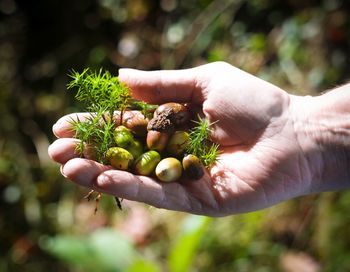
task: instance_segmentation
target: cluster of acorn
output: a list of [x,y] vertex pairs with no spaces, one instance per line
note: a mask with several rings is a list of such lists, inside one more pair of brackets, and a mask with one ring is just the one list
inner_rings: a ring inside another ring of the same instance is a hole
[[116,146],[109,148],[106,154],[106,158],[107,162],[116,169],[129,171],[138,175],[152,176],[156,175],[159,180],[165,182],[173,182],[184,176],[190,179],[195,180],[201,178],[204,174],[203,166],[199,158],[193,154],[187,154],[186,150],[190,142],[190,137],[189,128],[191,116],[189,109],[183,104],[170,102],[158,106],[153,113],[153,117],[149,119],[144,116],[140,111],[125,111],[123,117],[117,116],[115,118],[122,121],[116,128],[114,132],[114,140]]

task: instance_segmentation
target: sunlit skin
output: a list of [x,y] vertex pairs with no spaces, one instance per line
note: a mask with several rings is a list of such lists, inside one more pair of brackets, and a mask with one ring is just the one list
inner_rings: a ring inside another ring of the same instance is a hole
[[[62,117],[53,127],[53,132],[58,138],[49,148],[49,154],[53,160],[61,164],[61,171],[64,176],[78,184],[100,192],[131,200],[139,201],[161,208],[211,216],[223,216],[232,214],[258,210],[297,196],[313,193],[350,187],[350,152],[350,87],[346,86],[317,97],[304,97],[294,96],[271,84],[223,62],[217,62],[189,69],[168,71],[152,71],[148,72],[130,69],[120,69],[119,78],[131,88],[134,97],[151,103],[180,102],[192,103],[192,109],[214,122],[212,140],[220,144],[221,152],[218,162],[206,172],[200,180],[189,182],[162,183],[150,177],[134,175],[128,172],[116,170],[91,160],[80,158],[74,151],[77,141],[73,136],[69,123],[70,118],[76,118],[77,113]],[[84,118],[85,113],[78,113],[79,118]]]

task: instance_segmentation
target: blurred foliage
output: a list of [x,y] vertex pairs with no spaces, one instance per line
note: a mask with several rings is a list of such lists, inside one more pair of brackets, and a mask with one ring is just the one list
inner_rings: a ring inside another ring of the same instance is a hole
[[346,191],[298,198],[258,212],[217,219],[198,217],[149,208],[144,205],[125,201],[123,212],[116,211],[112,198],[103,197],[99,213],[93,214],[94,204],[84,201],[85,190],[69,183],[59,173],[59,167],[50,161],[47,154],[48,144],[54,140],[51,130],[52,125],[63,114],[78,110],[79,106],[65,90],[70,69],[80,71],[86,67],[106,69],[116,73],[119,67],[131,67],[148,70],[190,67],[216,60],[224,60],[296,94],[315,94],[348,81],[350,69],[349,2],[339,0],[310,1],[244,0],[159,0],[124,0],[30,1],[0,0],[0,172],[0,271],[235,271],[350,271],[350,238],[348,234],[350,197],[350,192]]

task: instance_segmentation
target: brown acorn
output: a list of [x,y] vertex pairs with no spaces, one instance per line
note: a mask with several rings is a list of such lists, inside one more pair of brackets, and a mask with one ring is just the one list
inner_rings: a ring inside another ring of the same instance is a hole
[[160,152],[164,150],[167,144],[169,138],[169,134],[164,132],[154,131],[156,130],[149,130],[147,134],[146,142],[148,149],[152,150],[156,150]]
[[190,113],[187,107],[182,104],[173,102],[169,102],[161,105],[156,109],[154,113],[154,117],[149,121],[147,128],[149,130],[155,130],[163,132],[172,132],[176,127],[181,126],[189,122],[190,117]]
[[185,105],[178,103],[173,102],[169,102],[161,105],[156,109],[154,113],[154,117],[158,116],[164,113],[170,112],[169,115],[169,119],[171,119],[175,125],[182,125],[188,122],[190,117],[190,114],[188,109]]
[[131,130],[133,134],[137,136],[142,137],[146,135],[147,131],[148,119],[139,111],[128,111],[130,112],[126,112],[124,118],[123,122],[124,126]]

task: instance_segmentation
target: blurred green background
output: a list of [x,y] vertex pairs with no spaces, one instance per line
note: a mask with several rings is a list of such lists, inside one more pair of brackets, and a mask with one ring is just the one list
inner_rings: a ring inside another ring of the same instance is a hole
[[94,204],[83,199],[87,191],[68,182],[59,173],[59,166],[50,161],[47,154],[48,145],[55,140],[50,128],[61,115],[79,110],[72,94],[65,91],[70,69],[81,70],[86,67],[97,68],[103,67],[115,74],[120,66],[150,70],[184,68],[222,59],[298,95],[313,95],[348,81],[350,69],[350,6],[348,1],[334,0],[315,1],[231,0],[224,1],[198,0],[132,0],[70,0],[30,1],[0,0],[0,267],[0,271],[170,271],[259,271],[299,271],[350,271],[350,192],[346,191],[301,197],[261,211],[215,219],[156,209],[143,204],[123,201],[124,211],[117,210],[111,197],[103,196],[98,214],[93,214]]

